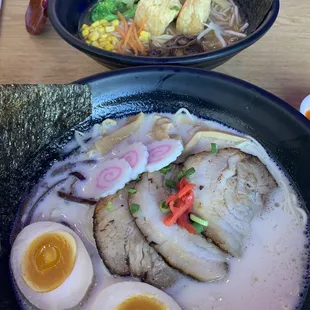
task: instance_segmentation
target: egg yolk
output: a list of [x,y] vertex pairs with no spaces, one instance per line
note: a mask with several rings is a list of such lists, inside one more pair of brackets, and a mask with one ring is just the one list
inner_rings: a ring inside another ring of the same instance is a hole
[[74,268],[77,250],[75,241],[72,235],[66,232],[50,232],[41,235],[32,241],[25,252],[22,263],[22,276],[27,285],[35,291],[38,292],[48,292],[53,290],[60,286],[69,276]]
[[142,295],[136,295],[138,296],[134,296],[127,299],[121,304],[115,309],[117,310],[169,310],[167,306],[163,304],[163,303],[152,296]]
[[307,117],[310,121],[310,110],[307,110],[305,113],[306,119]]

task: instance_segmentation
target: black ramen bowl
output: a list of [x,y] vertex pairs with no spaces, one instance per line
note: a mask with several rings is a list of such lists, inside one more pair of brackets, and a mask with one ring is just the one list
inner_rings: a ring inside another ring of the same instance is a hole
[[[208,69],[214,68],[224,63],[240,52],[253,44],[263,36],[272,26],[278,16],[279,8],[279,0],[237,0],[244,12],[247,19],[255,25],[251,30],[251,34],[246,38],[230,46],[211,52],[197,54],[179,57],[154,57],[128,56],[102,50],[88,45],[80,39],[78,34],[80,18],[88,8],[98,1],[96,0],[48,0],[48,14],[51,22],[57,32],[66,42],[97,61],[103,65],[113,69],[135,66],[150,65],[172,65],[189,66]],[[272,7],[270,10],[264,11],[264,9]],[[249,2],[249,5],[244,5]],[[248,12],[246,10],[250,8]]]
[[[249,83],[218,73],[188,68],[163,66],[157,67],[131,68],[123,70],[118,70],[86,78],[76,83],[90,84],[92,89],[92,115],[83,123],[84,129],[107,117],[118,118],[141,112],[149,113],[156,112],[176,112],[179,108],[184,107],[197,116],[218,121],[249,135],[257,139],[276,160],[283,170],[287,172],[305,204],[310,210],[310,175],[308,171],[310,148],[310,122],[302,115],[286,103],[273,95]],[[41,150],[39,158],[32,158],[27,165],[19,168],[31,172],[21,180],[20,174],[16,178],[16,192],[20,191],[18,196],[11,194],[12,189],[4,183],[2,189],[4,194],[0,198],[1,223],[0,232],[1,236],[0,263],[1,280],[0,285],[0,309],[18,309],[18,303],[10,284],[9,259],[13,223],[18,227],[20,201],[26,197],[30,189],[47,170],[52,162],[58,158],[54,143]],[[310,309],[310,295],[305,287],[301,303],[296,309]],[[69,132],[55,142],[57,146],[71,138],[73,134]],[[23,184],[29,184],[28,188],[23,188]],[[43,115],[40,121],[44,121]]]

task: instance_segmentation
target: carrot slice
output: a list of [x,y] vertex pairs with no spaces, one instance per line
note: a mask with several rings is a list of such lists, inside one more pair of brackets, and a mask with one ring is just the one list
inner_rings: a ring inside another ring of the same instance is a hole
[[126,20],[122,14],[122,13],[118,11],[118,15],[120,19],[123,23],[124,25],[124,30],[126,34],[128,30],[128,24]]
[[136,57],[138,54],[138,50],[134,43],[130,41],[131,42],[128,42],[129,45],[133,50]]
[[124,42],[124,48],[126,48],[129,40],[131,36],[133,29],[134,24],[132,23],[130,26],[129,30],[128,31],[127,33],[126,31],[126,36]]
[[143,18],[140,26],[138,32],[139,35],[140,33],[144,28],[145,26],[145,19]]
[[144,51],[144,47],[139,38],[137,32],[136,27],[134,22],[133,21],[134,26],[133,29],[133,33],[134,39],[136,43],[138,49],[142,54]]
[[121,53],[122,55],[123,51],[122,44],[123,44],[123,40],[119,40],[119,42],[117,44],[117,49],[118,53]]
[[125,38],[125,33],[118,27],[117,26],[116,31],[122,36],[120,37]]

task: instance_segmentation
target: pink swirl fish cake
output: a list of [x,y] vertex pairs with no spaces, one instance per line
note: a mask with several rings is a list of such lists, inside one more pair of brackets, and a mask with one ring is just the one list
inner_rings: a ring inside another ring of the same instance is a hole
[[146,167],[148,160],[148,156],[149,156],[147,147],[142,143],[141,142],[137,142],[123,149],[119,156],[119,158],[123,158],[124,159],[128,162],[132,169],[131,179],[133,179],[133,180],[137,178],[139,174],[145,172]]
[[119,159],[105,160],[100,161],[89,170],[86,181],[80,182],[76,185],[77,194],[83,197],[91,197],[95,198],[104,197],[116,193],[117,191],[125,186],[125,184],[131,180],[132,171],[133,171],[129,163],[123,158]]
[[149,155],[148,162],[146,167],[146,171],[151,172],[157,171],[168,165],[176,160],[181,154],[183,150],[183,145],[180,140],[170,139],[165,139],[160,141],[156,141],[152,143],[147,146]]

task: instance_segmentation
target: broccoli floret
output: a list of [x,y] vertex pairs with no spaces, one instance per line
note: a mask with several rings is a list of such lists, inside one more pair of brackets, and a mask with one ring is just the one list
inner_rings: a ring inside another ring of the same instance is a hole
[[[132,8],[124,12],[122,12],[122,16],[123,15],[125,19],[130,19],[134,17],[137,5],[134,5]],[[114,19],[119,19],[118,15],[116,14],[111,14],[107,15],[100,19],[104,19],[110,22],[111,21],[116,20]]]
[[124,14],[126,14],[125,18],[131,18],[133,17],[135,12],[136,6],[134,6],[128,10],[124,12],[122,11],[126,10],[127,6],[126,4],[120,1],[110,0],[107,0],[99,2],[98,3],[92,10],[91,15],[91,20],[94,22],[98,20],[104,19],[110,21],[118,18],[117,14],[118,10]]
[[129,19],[134,17],[136,11],[137,5],[138,4],[134,4],[130,9],[122,13],[125,19]]

